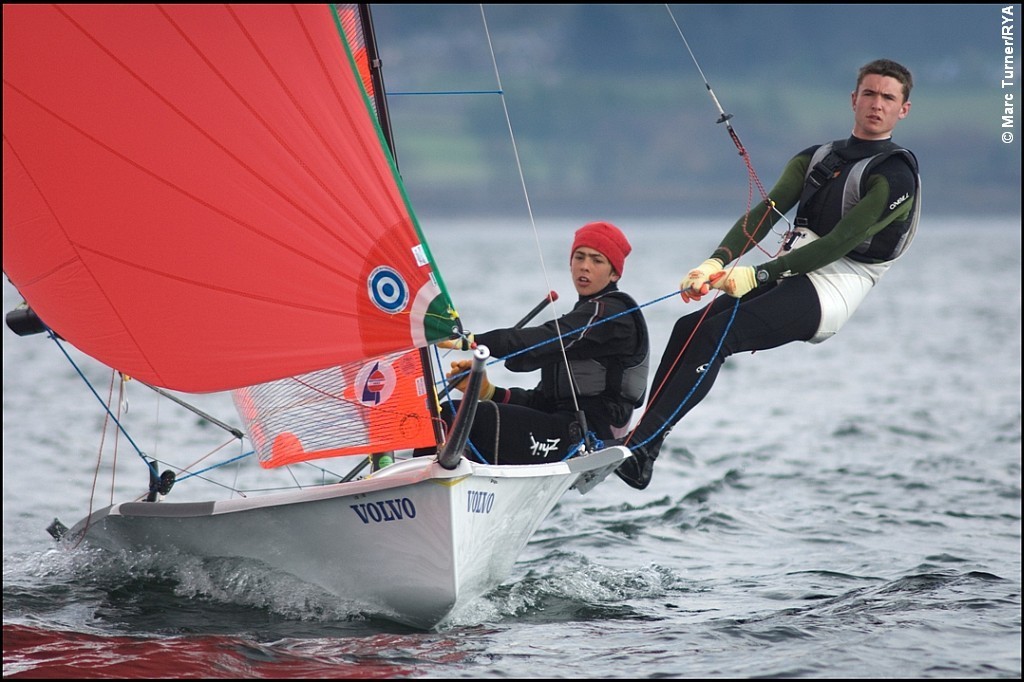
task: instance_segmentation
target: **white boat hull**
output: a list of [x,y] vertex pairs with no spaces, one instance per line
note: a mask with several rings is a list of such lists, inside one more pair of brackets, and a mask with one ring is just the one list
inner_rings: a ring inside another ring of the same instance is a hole
[[362,480],[258,497],[196,503],[134,502],[112,505],[79,522],[66,536],[71,543],[83,537],[89,544],[110,549],[170,548],[203,557],[243,557],[257,560],[322,588],[371,612],[417,628],[430,629],[441,624],[469,602],[496,587],[506,579],[524,546],[564,493],[573,486],[585,493],[630,454],[627,448],[616,446],[559,464],[492,466],[472,463],[464,458],[456,469],[447,471],[432,458],[416,458],[398,463]]

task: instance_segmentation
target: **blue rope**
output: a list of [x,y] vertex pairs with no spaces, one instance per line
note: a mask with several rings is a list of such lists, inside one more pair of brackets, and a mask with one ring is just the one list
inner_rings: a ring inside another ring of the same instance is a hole
[[[587,440],[585,437],[573,447],[569,451],[561,461],[566,461],[577,455],[584,447]],[[596,433],[590,431],[588,435],[595,445],[598,450],[603,449],[605,444],[603,440],[597,437]]]
[[[488,365],[503,361],[568,336],[580,330],[595,327],[627,314],[677,295],[679,291],[675,291],[646,303],[601,320],[591,325],[568,331],[557,337],[539,343],[501,358],[496,358],[489,361]],[[642,442],[629,446],[632,451],[649,443],[664,431],[672,420],[689,401],[706,376],[703,372],[697,381],[669,417],[657,430],[652,436]],[[740,302],[737,297],[734,303],[730,317],[717,344],[714,352],[708,364],[712,364],[717,358],[726,337],[734,321]],[[584,445],[585,439],[571,449],[562,462],[574,456]],[[482,463],[488,463],[470,442],[470,447]],[[469,373],[465,372],[451,377],[452,384],[456,381]],[[447,385],[448,378],[436,383]],[[440,356],[435,345],[438,362],[440,365]],[[598,441],[599,447],[603,447],[603,441]]]
[[198,471],[186,473],[188,474],[176,479],[176,482],[180,482],[189,478],[200,475],[212,470],[232,463],[255,454],[255,451],[251,450],[249,451],[219,463],[211,465]]
[[479,90],[475,91],[418,91],[396,92],[388,92],[387,97],[400,96],[418,96],[441,95],[470,95],[493,94],[504,95],[504,90]]
[[[665,430],[667,426],[679,412],[687,403],[707,375],[707,372],[703,372],[688,393],[681,401],[665,422],[661,425],[653,435],[640,443],[630,446],[631,451],[639,448],[649,443]],[[733,306],[729,321],[726,325],[713,353],[708,363],[709,366],[716,360],[726,337],[735,319],[741,299],[737,298]]]
[[[636,306],[591,324],[564,332],[557,336],[512,353],[502,357],[495,357],[488,361],[487,366],[502,362],[572,335],[579,332],[594,328],[623,316],[627,315],[633,312],[678,295],[678,290],[652,300],[647,303]],[[451,376],[451,384],[457,383],[462,378],[468,375],[469,371]],[[439,386],[444,385],[447,391],[448,378],[435,382]],[[440,363],[440,358],[438,353],[438,363]],[[438,347],[434,345],[435,351]]]
[[[54,342],[88,388],[136,452],[146,465],[154,474],[158,473],[154,462],[150,461],[142,450],[135,442],[131,436],[96,390],[78,365],[69,354],[60,340],[52,331],[48,331],[48,335]],[[240,459],[252,455],[255,451],[251,451],[195,472],[190,472],[176,479],[176,483],[207,472],[213,469],[230,464]]]
[[131,437],[130,435],[95,389],[74,360],[73,360],[60,341],[56,334],[48,330],[49,337],[53,340],[69,362],[118,428],[135,450],[140,457],[146,462],[149,467],[155,471],[155,467],[147,460],[145,455]]

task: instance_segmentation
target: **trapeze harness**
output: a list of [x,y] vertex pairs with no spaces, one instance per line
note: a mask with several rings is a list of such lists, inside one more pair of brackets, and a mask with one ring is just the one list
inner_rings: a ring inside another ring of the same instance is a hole
[[[870,236],[841,258],[807,274],[817,292],[821,306],[821,319],[818,329],[809,342],[820,343],[837,333],[894,261],[905,253],[915,236],[921,210],[921,184],[916,157],[908,150],[888,141],[883,144],[848,145],[845,139],[820,145],[810,159],[792,236],[786,243],[785,249],[800,248],[825,235],[861,200],[869,171],[892,156],[901,156],[912,170],[915,181],[914,203],[907,217],[890,224],[874,235]],[[812,208],[807,206],[818,191],[827,185],[832,191]],[[839,180],[843,182],[841,194],[834,190]],[[812,214],[816,214],[815,229],[810,227]],[[898,200],[889,206],[893,210],[898,207]]]

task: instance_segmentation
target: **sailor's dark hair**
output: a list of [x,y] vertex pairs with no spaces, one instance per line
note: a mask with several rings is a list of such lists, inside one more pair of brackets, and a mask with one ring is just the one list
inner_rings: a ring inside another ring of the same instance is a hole
[[899,81],[902,85],[903,90],[904,102],[908,101],[913,84],[913,80],[911,72],[904,66],[892,60],[886,59],[877,59],[861,67],[858,73],[857,84],[857,90],[865,76],[871,74],[892,77]]

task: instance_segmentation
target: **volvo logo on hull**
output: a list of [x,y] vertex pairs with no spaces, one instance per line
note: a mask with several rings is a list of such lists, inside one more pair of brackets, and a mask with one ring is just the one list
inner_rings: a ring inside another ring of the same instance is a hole
[[350,505],[364,524],[397,521],[416,518],[416,509],[412,500],[408,496],[375,502]]

